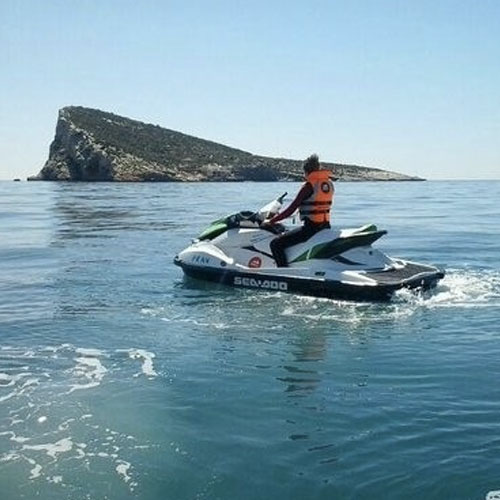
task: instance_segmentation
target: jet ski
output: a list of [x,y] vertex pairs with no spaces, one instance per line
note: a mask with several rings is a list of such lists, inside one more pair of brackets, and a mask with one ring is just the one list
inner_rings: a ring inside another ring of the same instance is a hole
[[361,300],[388,300],[394,292],[401,289],[428,289],[434,287],[444,276],[444,272],[432,266],[390,257],[371,245],[387,233],[371,224],[351,229],[323,229],[305,242],[286,249],[289,267],[277,267],[270,249],[270,241],[287,228],[283,225],[265,226],[263,222],[280,211],[287,192],[256,211],[242,211],[214,221],[190,245],[175,256],[174,263],[182,268],[187,276],[242,288],[287,292],[320,297]]

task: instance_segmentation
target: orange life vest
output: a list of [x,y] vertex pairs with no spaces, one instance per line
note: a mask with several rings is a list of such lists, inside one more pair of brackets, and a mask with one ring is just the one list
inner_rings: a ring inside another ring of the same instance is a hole
[[301,220],[309,219],[311,222],[319,224],[330,221],[330,210],[333,203],[334,187],[333,183],[330,178],[331,172],[328,170],[318,170],[310,173],[306,176],[306,180],[312,185],[313,193],[307,199],[303,200],[299,208],[299,212]]

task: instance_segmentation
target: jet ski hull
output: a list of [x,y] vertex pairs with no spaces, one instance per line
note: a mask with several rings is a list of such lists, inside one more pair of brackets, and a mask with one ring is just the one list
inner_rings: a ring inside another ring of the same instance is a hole
[[286,292],[320,297],[362,300],[386,300],[396,291],[403,288],[432,288],[445,274],[434,267],[390,257],[371,245],[387,232],[371,224],[352,229],[322,228],[307,240],[287,248],[286,255],[290,267],[276,267],[271,246],[277,232],[284,231],[286,227],[273,226],[274,230],[261,223],[280,210],[284,195],[256,212],[242,211],[216,220],[183,250],[175,257],[174,262],[182,268],[185,274],[191,277],[241,288]]
[[[300,277],[289,274],[266,273],[262,271],[242,271],[225,268],[216,268],[186,263],[177,256],[173,262],[182,268],[187,276],[198,279],[232,286],[238,288],[247,288],[257,290],[278,291],[334,299],[365,300],[389,300],[395,291],[402,289],[429,289],[435,286],[438,281],[444,277],[444,273],[436,268],[406,261],[404,268],[384,271],[370,271],[363,274],[373,280],[372,284],[357,284],[315,277]],[[294,268],[280,268],[284,270]]]

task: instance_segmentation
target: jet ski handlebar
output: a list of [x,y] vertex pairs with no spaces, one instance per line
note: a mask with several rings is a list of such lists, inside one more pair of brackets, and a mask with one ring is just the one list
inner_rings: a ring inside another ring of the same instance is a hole
[[264,206],[257,212],[260,217],[264,220],[267,218],[271,217],[279,212],[282,206],[284,198],[289,194],[286,192],[280,196]]

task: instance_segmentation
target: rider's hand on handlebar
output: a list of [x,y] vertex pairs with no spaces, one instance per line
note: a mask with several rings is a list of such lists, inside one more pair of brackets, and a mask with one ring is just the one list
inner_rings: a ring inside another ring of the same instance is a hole
[[281,225],[276,225],[270,222],[270,219],[266,219],[260,226],[261,229],[267,230],[275,234],[280,234],[283,230]]

